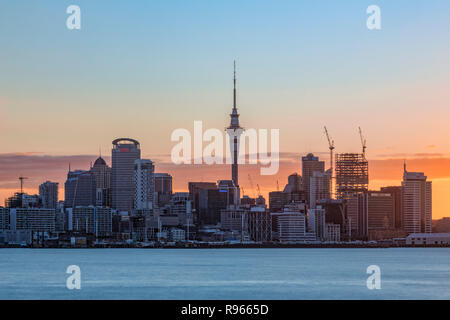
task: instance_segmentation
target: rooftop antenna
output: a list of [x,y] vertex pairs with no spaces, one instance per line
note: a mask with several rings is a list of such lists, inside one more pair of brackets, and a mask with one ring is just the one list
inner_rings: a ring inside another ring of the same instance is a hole
[[233,81],[234,85],[233,94],[233,109],[236,109],[236,62],[234,59],[234,72]]
[[26,177],[21,176],[17,178],[20,180],[20,193],[23,194],[23,182],[25,179],[29,179]]

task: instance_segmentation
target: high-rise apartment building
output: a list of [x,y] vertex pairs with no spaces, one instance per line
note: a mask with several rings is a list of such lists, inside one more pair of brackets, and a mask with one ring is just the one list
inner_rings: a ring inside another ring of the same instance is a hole
[[315,208],[318,200],[331,199],[331,170],[327,170],[326,172],[321,172],[317,171],[313,172],[313,174],[310,178],[310,196],[309,203],[311,208]]
[[319,158],[315,156],[311,153],[310,153],[303,157],[302,158],[302,170],[303,188],[307,202],[309,203],[310,199],[310,184],[311,178],[315,172],[324,173],[325,163],[324,161],[319,161]]
[[57,209],[58,199],[58,187],[59,183],[47,181],[45,182],[39,186],[39,195],[41,199],[43,209],[44,208]]
[[417,172],[410,172],[406,171],[406,165],[405,167],[402,185],[403,189],[403,229],[409,233],[432,233],[432,185],[431,181],[427,181],[427,177],[423,173]]
[[382,192],[391,194],[394,202],[394,223],[395,229],[401,229],[403,225],[403,191],[402,186],[390,186],[386,187],[382,187],[380,190]]
[[140,159],[140,145],[138,141],[127,138],[120,138],[113,141],[112,158],[112,177],[111,181],[112,197],[112,208],[121,211],[131,211],[133,208],[135,186],[134,179],[134,174],[135,160]]
[[367,191],[362,193],[355,193],[347,199],[347,206],[348,226],[349,236],[353,239],[367,240],[370,233],[377,231],[395,230],[395,200],[392,194],[388,192],[376,191]]
[[10,230],[31,230],[34,232],[42,232],[55,233],[55,209],[29,208],[15,208],[10,210]]
[[138,159],[133,163],[135,164],[134,171],[135,195],[134,193],[134,209],[140,210],[141,209],[153,209],[153,202],[155,186],[154,173],[154,165],[152,161],[147,159]]

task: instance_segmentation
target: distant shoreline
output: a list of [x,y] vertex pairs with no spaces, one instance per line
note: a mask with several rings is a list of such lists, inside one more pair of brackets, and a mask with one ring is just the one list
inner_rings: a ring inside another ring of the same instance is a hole
[[56,246],[34,247],[26,246],[28,247],[9,245],[11,246],[1,246],[0,249],[14,248],[29,249],[291,249],[301,248],[304,249],[336,249],[351,248],[360,249],[365,248],[369,249],[390,248],[450,248],[450,244],[438,245],[383,245],[343,244],[328,244],[324,245],[316,244],[287,244],[283,245],[279,244],[278,245],[248,244],[235,244],[231,245],[203,245],[191,246],[175,245],[145,246],[147,247],[139,246],[118,246],[111,245],[109,246],[74,246],[70,247]]

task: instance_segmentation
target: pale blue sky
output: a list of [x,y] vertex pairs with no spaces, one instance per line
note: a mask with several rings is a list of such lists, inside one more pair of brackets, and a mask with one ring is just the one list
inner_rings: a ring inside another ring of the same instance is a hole
[[[226,127],[231,103],[232,59],[238,60],[239,107],[243,126],[258,128],[281,128],[282,150],[301,152],[327,148],[321,129],[326,123],[342,151],[355,151],[360,147],[356,127],[362,125],[370,142],[369,155],[376,156],[375,151],[390,147],[399,152],[411,152],[434,143],[448,153],[450,143],[442,140],[442,133],[450,134],[448,126],[440,128],[448,118],[450,71],[449,58],[450,2],[445,1],[192,1],[0,1],[0,117],[0,130],[5,150],[10,152],[33,151],[52,153],[94,153],[101,144],[106,150],[115,136],[130,136],[139,139],[148,153],[169,153],[171,145],[169,138],[172,130],[178,127],[191,128],[194,120],[204,120],[207,127]],[[380,5],[382,15],[382,31],[369,31],[366,27],[366,7],[371,4]],[[65,27],[66,9],[71,3],[81,6],[82,28],[78,32]],[[411,126],[426,123],[415,141],[410,141]],[[87,145],[88,136],[96,139]]]

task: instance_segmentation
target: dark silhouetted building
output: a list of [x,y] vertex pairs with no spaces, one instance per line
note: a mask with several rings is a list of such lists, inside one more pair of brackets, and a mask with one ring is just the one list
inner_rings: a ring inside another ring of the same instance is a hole
[[42,203],[42,207],[45,208],[55,209],[57,208],[58,200],[58,186],[59,184],[55,182],[46,181],[46,182],[40,185],[39,188],[39,195],[41,199]]
[[324,172],[325,162],[323,161],[319,161],[319,158],[315,156],[311,153],[310,153],[302,158],[302,171],[303,189],[305,192],[306,201],[309,203],[310,199],[310,180],[314,172],[318,172],[322,173]]
[[155,200],[156,204],[158,207],[162,207],[166,205],[170,202],[172,194],[173,194],[172,183],[172,177],[170,174],[166,173],[154,173],[156,199]]
[[135,189],[134,176],[135,160],[140,159],[140,146],[138,141],[127,138],[120,138],[113,141],[112,158],[112,178],[111,182],[112,192],[112,206],[115,210],[132,212],[133,207]]
[[96,206],[111,207],[111,179],[112,171],[110,167],[106,164],[105,160],[100,156],[94,163],[94,164],[90,171],[94,174],[96,182]]
[[389,193],[392,195],[394,203],[394,223],[395,229],[401,229],[403,225],[403,203],[402,198],[403,190],[401,186],[389,186],[387,187],[381,187],[380,191],[385,193]]
[[80,206],[94,206],[96,203],[96,182],[95,177],[93,173],[89,171],[79,170],[74,171],[70,171],[67,176],[67,179],[65,183],[65,196],[64,205],[66,208]]

